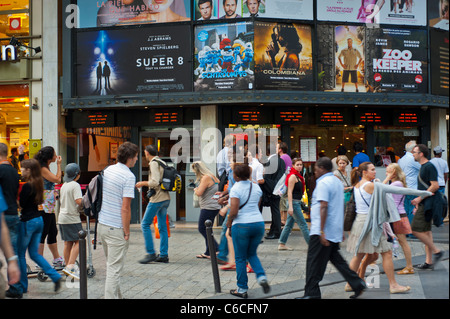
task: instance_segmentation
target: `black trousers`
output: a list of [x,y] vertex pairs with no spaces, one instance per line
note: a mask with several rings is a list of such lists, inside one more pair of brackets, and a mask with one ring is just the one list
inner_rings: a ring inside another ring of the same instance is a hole
[[281,234],[281,223],[280,202],[280,197],[278,196],[272,196],[270,202],[271,218],[272,220],[270,228],[268,234],[278,236],[282,235]]
[[339,252],[340,248],[339,243],[332,243],[331,241],[329,246],[323,246],[320,241],[320,236],[316,235],[312,235],[309,242],[307,259],[306,272],[305,296],[317,297],[321,298],[321,291],[320,293],[319,283],[323,278],[328,262],[329,260],[337,269],[354,290],[358,290],[364,287],[364,282],[355,272],[350,269],[348,264]]

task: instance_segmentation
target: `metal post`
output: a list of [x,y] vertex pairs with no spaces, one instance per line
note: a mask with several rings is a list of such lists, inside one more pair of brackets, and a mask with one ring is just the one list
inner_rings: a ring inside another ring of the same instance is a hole
[[213,239],[212,228],[212,224],[213,224],[211,220],[206,220],[205,223],[206,229],[207,239],[210,255],[212,269],[214,281],[215,289],[216,293],[220,293],[221,291],[220,278],[219,276],[218,265],[215,246]]
[[87,299],[87,271],[86,242],[86,233],[84,230],[80,230],[78,234],[80,239],[79,242],[79,259],[80,281],[80,299]]

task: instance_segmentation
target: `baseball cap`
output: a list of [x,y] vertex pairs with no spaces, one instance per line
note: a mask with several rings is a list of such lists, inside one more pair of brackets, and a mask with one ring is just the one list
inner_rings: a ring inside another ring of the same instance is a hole
[[441,153],[446,150],[443,150],[441,146],[438,146],[436,147],[432,150],[436,153]]
[[74,163],[69,163],[65,168],[64,181],[67,182],[73,181],[80,172],[80,168],[78,164]]

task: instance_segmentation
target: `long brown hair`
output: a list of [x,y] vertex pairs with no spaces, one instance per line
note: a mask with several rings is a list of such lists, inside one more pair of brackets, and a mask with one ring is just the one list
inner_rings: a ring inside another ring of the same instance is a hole
[[44,185],[43,178],[41,172],[41,167],[39,163],[36,159],[28,159],[21,162],[21,167],[25,169],[29,169],[30,171],[29,176],[25,180],[31,185],[32,189],[36,192],[35,197],[35,201],[37,205],[44,203]]
[[362,177],[363,173],[363,171],[367,171],[370,165],[374,163],[368,162],[364,162],[359,165],[359,166],[354,168],[351,173],[351,182],[352,186],[354,186],[359,182]]

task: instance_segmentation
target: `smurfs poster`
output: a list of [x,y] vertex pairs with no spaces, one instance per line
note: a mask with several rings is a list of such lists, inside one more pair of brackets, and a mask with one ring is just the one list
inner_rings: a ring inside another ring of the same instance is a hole
[[254,83],[254,39],[253,24],[249,22],[240,22],[236,23],[226,24],[203,25],[197,26],[195,32],[194,91],[228,90],[246,90],[253,89]]

